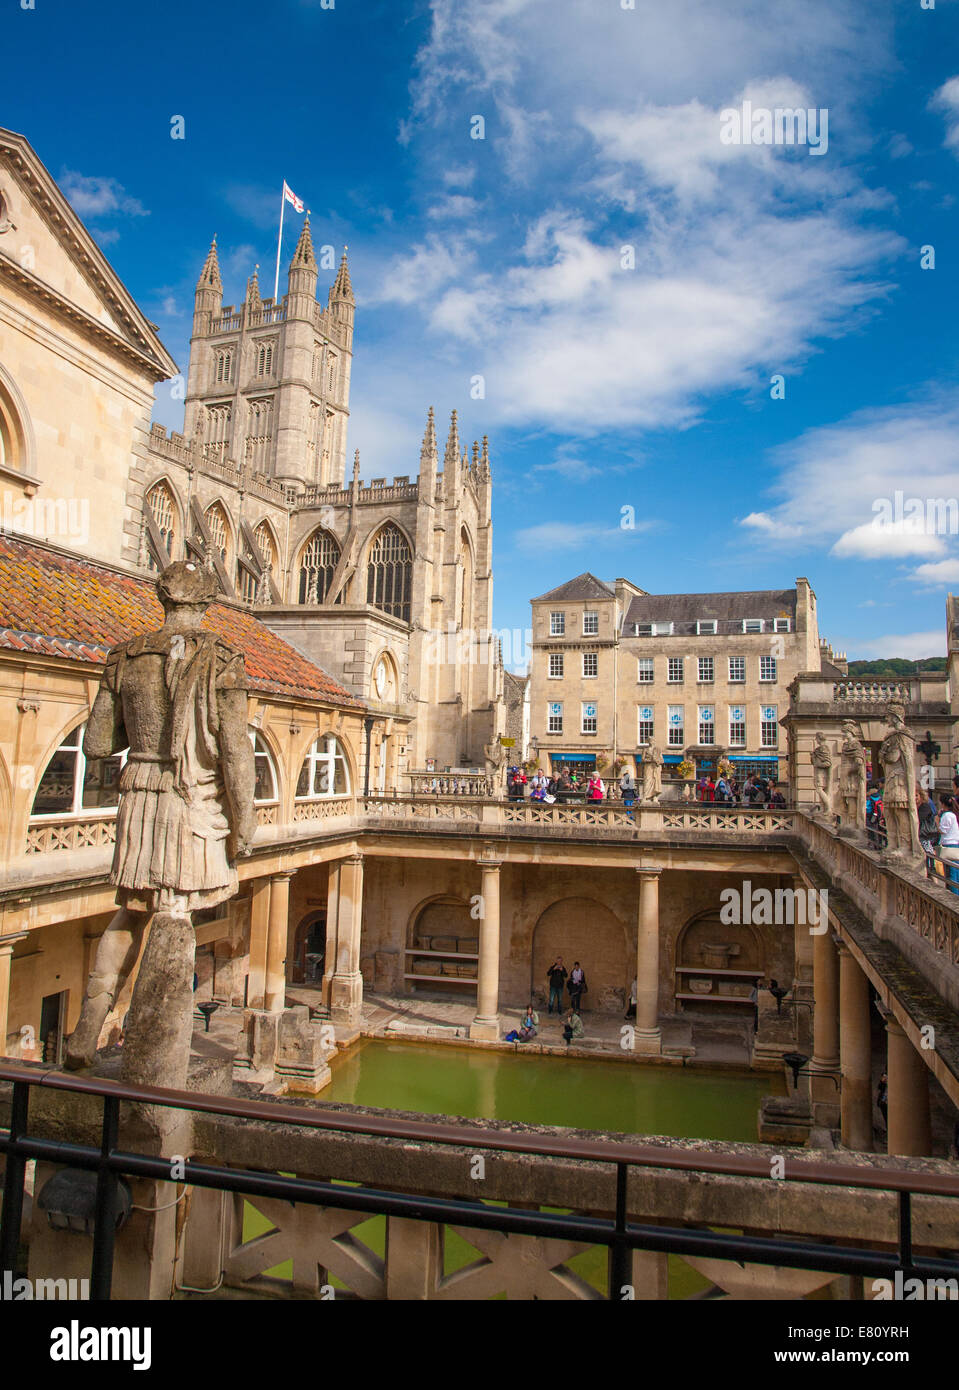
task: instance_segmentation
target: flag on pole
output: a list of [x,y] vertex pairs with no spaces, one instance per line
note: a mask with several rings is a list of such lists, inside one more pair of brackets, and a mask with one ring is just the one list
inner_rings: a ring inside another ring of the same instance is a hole
[[297,213],[304,213],[304,201],[298,197],[284,180],[283,187],[283,196],[285,200],[290,202]]

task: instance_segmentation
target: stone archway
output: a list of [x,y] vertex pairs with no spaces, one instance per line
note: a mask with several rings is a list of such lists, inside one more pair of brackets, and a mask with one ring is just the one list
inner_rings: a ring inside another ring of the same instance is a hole
[[767,976],[767,942],[763,933],[746,923],[723,923],[719,911],[709,911],[695,916],[684,926],[677,940],[675,986],[676,1005],[679,1012],[707,1013],[714,1017],[741,1018],[749,1008],[748,997],[754,978]]
[[546,998],[546,971],[557,955],[561,955],[568,971],[577,959],[585,971],[588,987],[581,1004],[585,1011],[622,1015],[629,985],[636,968],[630,957],[626,926],[607,908],[593,899],[572,897],[556,901],[542,913],[534,928],[531,958],[531,991],[534,999],[540,1001]]

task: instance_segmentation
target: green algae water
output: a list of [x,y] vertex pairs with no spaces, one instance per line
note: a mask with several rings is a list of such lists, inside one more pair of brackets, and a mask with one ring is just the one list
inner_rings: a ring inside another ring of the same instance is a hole
[[[679,1067],[480,1050],[448,1046],[367,1040],[332,1061],[333,1079],[319,1100],[469,1119],[485,1118],[637,1135],[756,1142],[759,1102],[764,1093],[784,1094],[783,1079],[774,1074],[760,1076],[724,1071],[699,1072]],[[606,1291],[607,1253],[594,1246],[567,1261],[567,1267],[602,1294]],[[677,1257],[669,1256],[669,1298],[683,1299],[706,1291],[709,1282]],[[454,1230],[445,1229],[443,1271],[446,1276],[477,1260],[479,1252]],[[385,1218],[373,1217],[353,1228],[350,1234],[382,1259],[385,1247]],[[244,1241],[269,1231],[270,1224],[249,1201],[245,1204]],[[266,1272],[276,1278],[291,1279],[292,1267],[289,1260]],[[346,1287],[332,1272],[328,1277],[336,1292]]]
[[680,1067],[572,1058],[370,1040],[333,1061],[333,1082],[322,1092],[321,1100],[474,1119],[483,1118],[620,1133],[701,1139],[757,1141],[757,1113],[762,1095],[783,1092],[779,1076],[697,1071]]

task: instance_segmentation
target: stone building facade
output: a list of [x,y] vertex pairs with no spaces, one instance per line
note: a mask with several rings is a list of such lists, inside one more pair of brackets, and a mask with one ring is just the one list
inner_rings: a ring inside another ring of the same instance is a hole
[[534,751],[547,771],[565,764],[591,770],[599,754],[611,763],[617,754],[638,772],[644,748],[656,743],[664,755],[666,780],[685,757],[715,778],[719,757],[727,757],[741,776],[757,770],[776,782],[788,783],[790,773],[788,745],[780,725],[787,712],[789,683],[800,673],[820,671],[820,645],[815,594],[804,577],[791,590],[653,595],[621,578],[608,585],[587,572],[532,601],[531,732]]
[[124,562],[143,572],[189,552],[208,559],[216,566],[223,592],[253,607],[266,623],[380,712],[395,719],[402,738],[394,783],[381,760],[370,765],[370,788],[404,785],[404,773],[433,761],[437,767],[482,766],[484,744],[503,732],[502,666],[492,632],[491,470],[487,440],[463,449],[453,411],[441,464],[432,408],[428,415],[417,475],[361,481],[358,452],[345,478],[355,301],[345,253],[324,307],[316,299],[318,269],[307,219],[288,272],[288,292],[279,304],[261,298],[255,272],[241,306],[224,305],[216,245],[212,244],[196,288],[183,435],[153,428],[137,456],[129,478]]

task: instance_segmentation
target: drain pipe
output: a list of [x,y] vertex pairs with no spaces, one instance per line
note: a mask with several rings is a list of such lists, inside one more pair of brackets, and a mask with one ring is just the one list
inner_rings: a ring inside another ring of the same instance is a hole
[[364,797],[369,797],[370,791],[371,747],[372,735],[374,720],[372,716],[367,716],[364,721],[366,737],[365,771],[364,780]]

